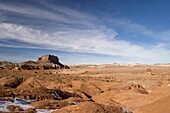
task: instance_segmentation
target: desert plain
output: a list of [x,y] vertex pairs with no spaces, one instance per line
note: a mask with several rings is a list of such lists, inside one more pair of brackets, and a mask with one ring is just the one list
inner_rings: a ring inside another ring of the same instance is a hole
[[[159,64],[155,65],[133,64],[107,64],[103,65],[69,65],[69,69],[61,68],[63,69],[28,69],[30,70],[22,69],[0,69],[0,101],[2,106],[2,102],[14,102],[14,99],[22,99],[27,102],[27,106],[32,106],[27,109],[23,109],[21,106],[13,105],[6,106],[7,111],[0,108],[1,112],[8,112],[15,113],[13,112],[34,113],[40,113],[44,112],[49,113],[111,113],[170,113],[170,65],[163,65]],[[34,100],[29,102],[26,100]],[[43,111],[38,111],[40,109]]]

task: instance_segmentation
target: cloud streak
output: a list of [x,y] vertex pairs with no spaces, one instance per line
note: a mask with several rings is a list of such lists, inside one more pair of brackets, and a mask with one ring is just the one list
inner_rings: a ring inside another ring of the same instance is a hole
[[[93,16],[71,9],[63,7],[55,7],[49,4],[46,6],[51,10],[37,8],[32,6],[19,5],[0,4],[0,11],[3,12],[1,15],[5,15],[4,11],[8,12],[8,14],[12,13],[16,13],[22,16],[28,16],[32,18],[32,19],[37,18],[49,20],[53,20],[56,23],[60,23],[63,25],[60,29],[56,28],[56,30],[50,31],[45,31],[41,29],[37,29],[32,26],[27,26],[13,23],[5,22],[0,22],[0,40],[10,39],[11,40],[16,40],[40,46],[43,49],[49,49],[69,51],[76,52],[81,52],[94,53],[105,54],[130,58],[138,59],[139,62],[162,62],[167,61],[168,56],[170,55],[170,51],[165,48],[165,47],[157,45],[151,45],[146,47],[138,45],[126,40],[122,40],[118,39],[119,35],[120,34],[113,29],[109,28],[103,24],[100,23],[99,19]],[[138,32],[142,32],[142,34],[151,36],[155,36],[153,32],[140,25],[136,24],[135,23],[131,24],[127,22],[122,22],[122,21],[118,24],[124,26],[131,30],[138,28]],[[169,36],[170,32],[166,32],[161,35]],[[20,45],[7,45],[10,46],[15,46],[20,47]],[[34,48],[34,45],[29,47]],[[23,45],[21,47],[28,47]],[[1,46],[5,46],[2,43]],[[70,26],[71,23],[71,28]]]
[[[114,28],[122,28],[120,29],[125,31],[125,32],[134,34],[139,35],[138,38],[145,38],[143,39],[149,38],[154,41],[166,43],[166,41],[169,41],[170,39],[170,30],[160,31],[155,31],[147,28],[146,26],[138,24],[129,20],[124,19],[120,20],[122,19],[114,19],[116,20],[112,19],[114,20],[107,20],[108,22],[109,23],[113,25],[113,26],[117,26]],[[142,36],[142,37],[140,36],[141,34]]]
[[[0,6],[0,10],[1,14],[8,14],[6,15],[13,13],[11,14],[16,14],[24,17],[28,17],[33,19],[37,19],[50,22],[51,21],[58,24],[74,25],[75,26],[92,27],[92,23],[87,22],[87,20],[90,21],[94,21],[92,20],[96,17],[90,16],[86,15],[88,14],[83,14],[79,12],[65,7],[57,6],[57,7],[51,4],[46,3],[46,7],[45,9],[34,7],[29,5],[21,4],[17,5],[9,4],[5,4],[1,3]],[[39,2],[42,4],[43,4],[43,2]],[[94,20],[95,22],[96,20],[96,19]],[[32,21],[31,19],[30,21]]]
[[97,30],[75,30],[75,29],[67,31],[57,31],[53,33],[45,33],[41,31],[19,25],[3,23],[2,24],[1,22],[0,27],[1,32],[0,33],[1,39],[8,39],[19,40],[25,42],[34,44],[41,45],[46,49],[52,49],[57,50],[59,49],[67,51],[80,52],[87,52],[105,54],[112,55],[116,55],[126,57],[132,57],[137,58],[140,60],[147,60],[145,61],[154,60],[160,60],[158,59],[162,58],[166,59],[169,54],[169,51],[159,46],[157,47],[145,48],[131,43],[127,41],[119,40],[114,39],[116,38],[109,38],[110,36],[115,37],[119,34],[115,32],[113,32],[110,34],[106,33],[106,30],[99,29]]

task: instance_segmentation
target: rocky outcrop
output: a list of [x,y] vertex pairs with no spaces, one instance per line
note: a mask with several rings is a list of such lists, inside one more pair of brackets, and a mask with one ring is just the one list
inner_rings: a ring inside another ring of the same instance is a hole
[[36,62],[32,61],[28,61],[21,64],[20,67],[22,69],[61,69],[63,68],[68,69],[70,68],[66,65],[63,65],[63,64],[59,62],[59,58],[57,56],[51,55],[44,55],[40,57],[39,57],[37,61]]
[[2,62],[0,62],[0,69],[11,69],[15,68],[16,64],[10,62],[4,61]]
[[23,82],[23,77],[10,76],[7,76],[0,78],[0,86],[12,88],[15,88]]
[[19,63],[18,64],[4,61],[5,62],[0,62],[0,69],[17,70],[33,70],[46,69],[44,70],[49,69],[69,69],[69,66],[65,65],[63,65],[63,64],[59,62],[59,58],[57,56],[51,55],[46,55],[39,57],[37,61],[35,62],[30,60],[25,62]]
[[108,106],[100,104],[93,102],[81,102],[80,104],[68,106],[66,107],[64,107],[53,112],[51,113],[125,113],[122,109],[121,107],[112,106]]
[[31,103],[31,105],[35,107],[37,109],[59,109],[63,107],[70,106],[68,105],[73,105],[77,104],[81,102],[85,102],[84,101],[82,98],[76,97],[70,97],[70,98],[63,100],[49,100],[51,101],[47,100],[39,100],[41,101]]
[[99,93],[102,93],[102,90],[93,84],[87,83],[83,84],[82,84],[80,88],[81,90],[82,91],[86,94],[90,96],[93,96]]
[[[59,58],[57,56],[51,55],[46,55],[39,57],[37,61],[35,62],[40,63],[48,63],[59,64],[60,62],[59,63]],[[62,65],[62,64],[61,63],[61,65]]]
[[17,97],[29,100],[30,99],[42,100],[46,99],[55,100],[60,100],[67,99],[71,97],[78,97],[80,96],[75,93],[71,93],[64,91],[63,91],[59,89],[49,89],[43,86],[42,81],[37,79],[33,77],[29,78],[24,81],[23,82],[23,78],[19,77],[2,77],[4,78],[0,78],[0,97]]

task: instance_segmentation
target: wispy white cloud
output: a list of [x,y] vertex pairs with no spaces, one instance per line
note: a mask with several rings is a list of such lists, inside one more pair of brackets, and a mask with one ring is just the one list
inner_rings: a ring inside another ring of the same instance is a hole
[[114,31],[110,34],[111,33],[108,34],[106,30],[101,29],[91,30],[75,30],[75,29],[67,31],[57,31],[53,33],[46,33],[35,29],[29,28],[19,25],[5,23],[1,23],[0,26],[0,38],[20,40],[26,42],[41,45],[45,45],[44,48],[55,49],[62,49],[68,51],[72,51],[87,52],[105,54],[112,55],[116,55],[126,57],[133,57],[139,59],[139,61],[155,61],[164,60],[170,55],[170,51],[158,46],[144,47],[133,44],[127,41],[119,40],[114,39],[116,38],[109,38],[110,36],[115,37],[119,34]]
[[170,41],[170,30],[165,30],[167,31],[163,31],[159,34],[162,35],[159,37],[166,41]]
[[165,43],[167,43],[164,41],[169,41],[170,39],[170,30],[160,31],[155,31],[151,29],[147,28],[147,26],[136,23],[129,20],[123,19],[114,19],[116,20],[112,19],[114,20],[108,20],[109,22],[113,24],[113,26],[114,26],[118,27],[122,29],[126,32],[128,32],[138,35],[142,35],[147,37],[142,37],[138,36],[138,38],[150,38],[151,40],[155,40],[159,42],[157,43],[161,43],[161,41]]
[[[51,4],[48,4],[46,1],[46,8],[39,8],[28,5],[22,4],[17,5],[11,4],[5,4],[1,3],[0,6],[0,12],[3,11],[4,11],[15,14],[19,14],[20,16],[24,16],[32,18],[36,18],[40,20],[45,19],[45,20],[50,22],[51,20],[57,23],[73,24],[74,25],[84,26],[88,27],[88,26],[92,27],[91,23],[87,22],[87,20],[89,21],[93,21],[93,18],[96,18],[92,16],[88,16],[87,14],[83,14],[77,11],[73,10],[69,8],[58,6],[57,7]],[[41,4],[44,2],[40,2]]]
[[126,29],[127,32],[134,32],[145,35],[153,37],[155,37],[154,31],[153,31],[149,29],[147,29],[147,27],[143,25],[138,24],[128,20],[122,20],[124,21],[120,20],[116,20],[116,25],[117,23],[119,27],[120,26]]
[[[62,7],[55,7],[52,5],[47,5],[52,11],[47,10],[45,9],[41,9],[30,6],[21,5],[15,6],[17,5],[12,5],[0,4],[0,10],[9,12],[16,13],[34,18],[39,18],[44,19],[53,20],[57,22],[63,22],[69,24],[73,24],[71,27],[66,25],[62,29],[55,31],[45,31],[31,27],[26,26],[17,24],[9,23],[0,23],[0,39],[10,39],[17,40],[33,44],[40,45],[45,49],[49,49],[71,51],[95,53],[113,55],[130,58],[138,59],[139,62],[165,62],[170,54],[170,51],[164,46],[159,45],[161,44],[155,45],[143,46],[136,44],[132,43],[131,41],[118,39],[119,33],[112,29],[108,28],[103,24],[98,24],[101,22],[96,17],[77,11],[68,8]],[[149,36],[156,37],[153,31],[147,29],[143,26],[138,24],[124,21],[119,21],[118,24],[125,28],[129,30],[136,30],[136,31]],[[168,36],[170,32],[166,32],[161,34]],[[74,27],[75,26],[84,26],[81,28]],[[15,45],[8,45],[11,46],[17,46]],[[21,47],[18,44],[17,47]],[[28,47],[27,45],[22,47]]]
[[54,20],[57,20],[62,22],[65,21],[63,22],[68,22],[66,18],[65,18],[60,15],[56,15],[52,13],[45,10],[42,10],[31,6],[19,5],[20,6],[9,4],[11,5],[7,4],[0,4],[0,10],[2,10],[14,13],[18,13],[22,15],[28,16],[29,18],[29,16],[39,18]]

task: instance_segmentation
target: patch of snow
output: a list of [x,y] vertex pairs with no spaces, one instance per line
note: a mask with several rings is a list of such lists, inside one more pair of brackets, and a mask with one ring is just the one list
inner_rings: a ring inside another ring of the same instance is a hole
[[[4,101],[0,101],[0,112],[10,112],[10,110],[6,108],[11,105],[17,106],[23,109],[23,110],[27,110],[29,108],[33,108],[35,107],[28,105],[31,103],[37,101],[35,100],[26,100],[19,98],[14,98],[13,101],[15,102]],[[36,112],[39,113],[51,113],[56,110],[52,110],[40,109],[36,109]]]
[[33,102],[36,102],[36,100],[26,100],[19,98],[14,98],[13,101],[14,99],[14,103],[22,104],[27,105],[25,104],[29,104]]
[[13,99],[15,104],[21,104],[26,105],[31,103],[23,99],[19,98],[15,98]]
[[10,111],[6,108],[11,105],[17,106],[23,109],[23,110],[27,110],[29,108],[35,108],[33,106],[27,105],[30,103],[26,101],[26,100],[18,98],[16,98],[15,97],[14,102],[4,101],[0,101],[0,111],[4,112],[8,112]]
[[56,110],[50,110],[40,109],[36,109],[36,112],[39,113],[51,113]]
[[0,101],[0,111],[5,112],[10,112],[7,108],[8,105],[11,104],[12,104],[12,102],[2,101]]
[[121,105],[122,108],[124,113],[132,113],[132,112],[123,106]]
[[79,104],[79,102],[72,102],[71,104],[75,105]]

